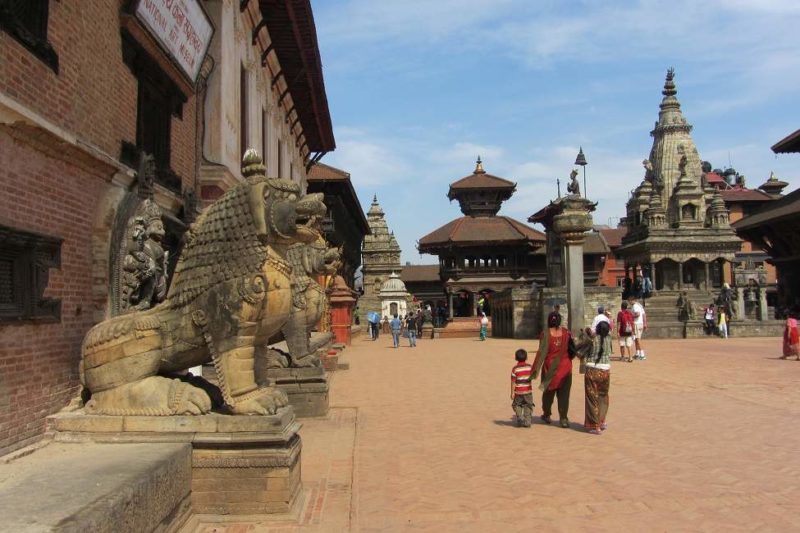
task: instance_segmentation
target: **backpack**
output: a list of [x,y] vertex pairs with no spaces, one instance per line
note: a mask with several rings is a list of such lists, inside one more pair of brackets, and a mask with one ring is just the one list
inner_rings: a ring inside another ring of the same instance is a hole
[[631,312],[626,310],[620,312],[619,329],[619,335],[624,336],[630,336],[633,332],[633,316]]

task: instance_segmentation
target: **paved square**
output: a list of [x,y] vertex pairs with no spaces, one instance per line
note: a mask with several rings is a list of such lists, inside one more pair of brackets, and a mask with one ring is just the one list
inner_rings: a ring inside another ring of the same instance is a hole
[[[530,429],[512,427],[508,383],[515,348],[525,347],[533,357],[536,342],[489,339],[420,340],[417,348],[392,349],[389,335],[376,342],[360,339],[344,352],[351,369],[333,374],[330,416],[304,422],[303,479],[307,497],[298,523],[198,516],[185,529],[198,532],[289,531],[509,531],[642,530],[655,531],[724,530],[800,531],[800,431],[798,427],[800,362],[778,360],[781,339],[706,339],[646,342],[648,361],[612,364],[609,429],[602,437],[583,432],[583,380],[575,368],[570,412],[571,430],[537,423]],[[539,397],[535,397],[536,415],[541,414]]]

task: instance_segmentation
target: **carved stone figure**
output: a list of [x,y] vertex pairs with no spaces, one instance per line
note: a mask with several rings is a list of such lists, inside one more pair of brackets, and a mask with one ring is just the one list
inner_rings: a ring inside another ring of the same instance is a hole
[[155,202],[149,199],[143,201],[135,216],[129,221],[129,243],[127,253],[123,260],[122,297],[119,308],[123,311],[149,309],[164,300],[166,293],[166,254],[161,244],[165,234],[164,226],[161,217],[161,210]]
[[684,290],[679,296],[676,306],[678,309],[679,321],[685,322],[690,320],[694,320],[695,316],[694,306],[688,296],[688,292]]
[[318,346],[312,346],[310,342],[311,329],[321,318],[325,310],[326,298],[325,289],[313,277],[319,275],[331,275],[336,271],[340,263],[340,250],[328,247],[324,237],[318,233],[316,240],[310,243],[298,243],[288,248],[287,257],[292,267],[291,287],[292,308],[288,319],[282,328],[282,332],[286,341],[289,353],[287,357],[274,350],[269,365],[271,367],[300,367],[319,366],[320,362],[316,352]]
[[737,318],[738,310],[738,306],[734,298],[733,290],[730,287],[728,283],[724,283],[716,302],[719,308],[724,307],[728,309],[731,318]]
[[570,182],[567,187],[567,190],[569,194],[580,196],[581,192],[580,191],[580,186],[577,178],[578,172],[576,169],[573,169],[570,174]]
[[284,326],[292,310],[291,267],[286,258],[287,248],[298,242],[310,242],[318,237],[311,227],[326,211],[320,194],[302,196],[299,185],[291,181],[267,178],[252,168],[263,168],[257,155],[248,151],[243,162],[243,173],[248,179],[234,187],[203,212],[187,232],[186,241],[165,300],[154,308],[112,318],[92,327],[83,341],[80,373],[82,382],[92,395],[86,406],[87,413],[117,415],[155,415],[200,414],[210,411],[211,403],[206,391],[164,375],[209,362],[214,364],[225,404],[233,414],[271,414],[287,403],[286,394],[271,387],[257,387],[254,374],[255,351]]
[[678,146],[677,151],[680,156],[678,167],[679,169],[679,173],[680,177],[686,176],[686,167],[688,160],[686,155],[684,146],[682,144]]

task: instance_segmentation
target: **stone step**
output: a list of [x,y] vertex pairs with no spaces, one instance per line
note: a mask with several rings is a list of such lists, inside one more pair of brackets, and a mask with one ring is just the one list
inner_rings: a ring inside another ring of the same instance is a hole
[[127,444],[70,444],[53,442],[29,454],[0,465],[0,514],[3,531],[26,532],[58,531],[104,533],[175,531],[187,517],[190,510],[191,462],[192,447],[189,443]]
[[[652,338],[656,339],[667,338],[694,338],[706,336],[705,323],[701,320],[692,320],[687,322],[685,328],[683,323],[674,319],[663,321],[648,321],[648,328],[644,335],[644,339]],[[729,337],[777,337],[782,335],[784,326],[783,321],[775,320],[762,321],[754,320],[734,320],[729,323]]]

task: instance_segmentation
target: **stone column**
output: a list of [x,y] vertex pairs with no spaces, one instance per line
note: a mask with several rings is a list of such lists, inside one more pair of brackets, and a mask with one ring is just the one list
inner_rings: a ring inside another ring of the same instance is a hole
[[766,295],[766,291],[764,287],[759,287],[759,320],[764,321],[768,320],[768,309]]
[[678,288],[680,291],[683,287],[683,262],[678,262]]
[[657,263],[651,263],[650,274],[651,274],[652,292],[655,293],[657,292],[656,286],[657,278],[656,269],[657,271]]
[[585,326],[584,307],[584,287],[583,246],[585,239],[585,233],[592,228],[592,218],[590,213],[597,205],[577,195],[570,195],[561,199],[561,212],[554,217],[554,229],[560,237],[564,245],[566,261],[566,273],[568,316],[569,328],[575,336]]
[[449,300],[449,317],[451,321],[454,317],[454,296],[452,290],[450,290],[448,294]]
[[741,286],[736,288],[737,298],[737,319],[742,320],[747,318],[745,310],[744,290]]
[[711,286],[710,281],[710,271],[709,264],[708,262],[704,262],[705,274],[705,291],[709,291]]

